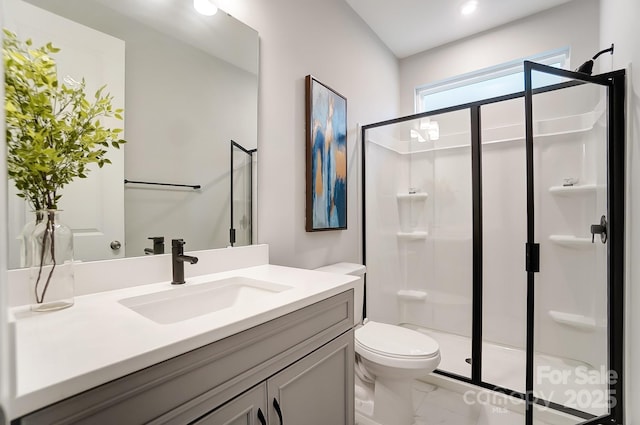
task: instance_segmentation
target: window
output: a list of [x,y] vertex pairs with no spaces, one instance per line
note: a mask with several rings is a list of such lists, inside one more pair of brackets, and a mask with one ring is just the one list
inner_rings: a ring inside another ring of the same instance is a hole
[[[569,63],[569,47],[564,48],[517,60],[465,74],[416,88],[416,113],[426,112],[448,107],[519,92],[524,90],[524,80],[523,61],[527,60],[561,68],[567,67]],[[535,73],[532,82],[534,88],[555,84],[562,81],[562,77]]]

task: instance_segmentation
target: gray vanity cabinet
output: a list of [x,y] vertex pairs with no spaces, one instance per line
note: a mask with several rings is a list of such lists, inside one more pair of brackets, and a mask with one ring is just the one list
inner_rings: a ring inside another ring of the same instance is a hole
[[262,383],[245,393],[237,397],[221,407],[218,408],[201,419],[193,423],[193,425],[267,425],[266,415],[267,409],[267,390],[266,383]]
[[354,392],[353,291],[349,290],[236,334],[97,387],[15,420],[12,425],[84,424],[89,425],[111,424],[126,425],[130,424],[267,425],[354,425]]
[[194,423],[194,425],[268,425],[294,424],[315,425],[353,425],[353,419],[353,338],[353,332],[348,332],[266,380],[262,383],[217,409]]
[[[351,331],[275,375],[267,381],[267,389],[269,404],[269,425],[289,424],[320,425],[352,425],[354,421],[353,340],[353,332]],[[275,407],[274,400],[281,409],[282,421]]]

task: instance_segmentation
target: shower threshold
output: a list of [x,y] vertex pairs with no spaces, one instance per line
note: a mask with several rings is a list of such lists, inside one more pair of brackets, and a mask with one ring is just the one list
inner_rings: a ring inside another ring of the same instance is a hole
[[[608,413],[608,372],[602,368],[596,368],[589,364],[572,359],[562,358],[543,353],[535,353],[534,360],[535,375],[534,382],[534,393],[537,397],[596,416]],[[483,342],[482,377],[483,382],[520,393],[525,393],[526,350],[501,345],[489,342]],[[438,370],[469,378],[471,377],[471,366],[468,360],[471,354],[471,338],[405,323],[402,326],[421,332],[435,339],[440,346],[441,360]]]

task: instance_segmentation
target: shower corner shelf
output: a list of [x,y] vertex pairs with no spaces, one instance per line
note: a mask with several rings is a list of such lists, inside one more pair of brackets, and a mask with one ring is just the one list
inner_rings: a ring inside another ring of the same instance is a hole
[[414,231],[410,232],[397,232],[397,237],[402,240],[422,240],[426,239],[428,235],[428,231]]
[[564,196],[586,194],[595,192],[597,188],[596,184],[582,184],[584,185],[564,186],[553,186],[549,188],[549,192],[554,195]]
[[403,301],[422,301],[426,300],[427,296],[427,292],[419,290],[403,289],[397,292],[398,298]]
[[591,238],[585,237],[577,237],[573,235],[550,235],[549,239],[551,242],[564,247],[579,249],[586,249],[593,245],[592,244]]
[[593,318],[581,315],[563,312],[555,311],[549,311],[549,316],[557,323],[561,324],[578,329],[578,330],[587,331],[593,332],[596,328],[596,322]]
[[397,193],[397,199],[400,200],[426,200],[428,196],[429,195],[425,192],[418,192],[414,193]]

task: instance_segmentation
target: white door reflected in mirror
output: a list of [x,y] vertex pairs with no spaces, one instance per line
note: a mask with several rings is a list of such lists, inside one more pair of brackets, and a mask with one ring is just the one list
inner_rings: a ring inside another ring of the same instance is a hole
[[[122,85],[126,87],[126,98],[123,105],[126,123],[119,121],[117,128],[125,128],[126,145],[118,153],[120,166],[107,166],[100,172],[120,174],[110,182],[79,181],[64,191],[61,220],[73,228],[76,234],[75,258],[84,261],[145,255],[151,246],[150,237],[181,238],[189,240],[189,251],[227,247],[230,239],[230,140],[236,140],[248,149],[257,149],[258,73],[258,33],[225,12],[206,17],[198,13],[190,0],[159,2],[150,9],[148,0],[0,0],[6,4],[2,18],[9,24],[14,18],[15,4],[55,14],[65,23],[57,27],[35,24],[30,12],[22,35],[51,41],[65,52],[80,47],[94,56],[81,62],[84,67],[113,67],[112,60],[98,57],[93,39],[69,32],[76,25],[123,40],[126,44]],[[19,233],[29,213],[15,194],[10,194],[8,209],[10,232],[10,268],[20,267]],[[104,220],[124,216],[124,235],[108,235]],[[200,189],[144,185],[123,185],[125,178],[130,180],[185,185],[198,185]],[[69,199],[76,188],[82,200],[76,204]],[[97,236],[101,241],[96,248],[84,246]],[[109,247],[113,240],[121,241],[121,248],[114,251]],[[90,73],[83,68],[75,79],[89,78]],[[103,80],[114,95],[113,83]]]
[[[125,43],[121,40],[18,0],[5,0],[6,18],[5,26],[16,33],[21,40],[32,39],[35,47],[51,42],[61,50],[53,57],[57,65],[59,81],[68,76],[78,81],[85,79],[88,93],[95,93],[101,86],[106,85],[106,89],[114,98],[114,104],[117,108],[124,107],[125,91]],[[64,187],[59,209],[62,210],[61,221],[71,228],[74,234],[74,259],[86,261],[124,257],[124,250],[111,250],[110,241],[124,240],[124,191],[122,182],[124,177],[124,153],[122,149],[109,148],[108,158],[113,163],[100,169],[93,163],[86,179],[78,179]],[[9,216],[9,268],[20,267],[20,234],[24,224],[34,219],[34,215],[27,203],[17,197],[15,188],[9,183],[9,203],[11,210]],[[102,121],[110,127],[123,128],[125,122],[105,117]]]

